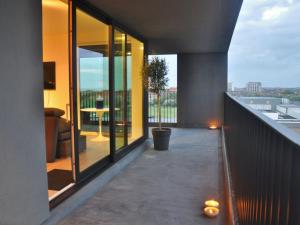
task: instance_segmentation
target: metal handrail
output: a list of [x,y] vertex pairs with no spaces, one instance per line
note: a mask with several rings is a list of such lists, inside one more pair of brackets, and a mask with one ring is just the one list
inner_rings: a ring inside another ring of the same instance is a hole
[[[161,108],[163,112],[162,119],[162,123],[166,125],[169,124],[176,124],[177,122],[177,91],[173,91],[167,90],[161,93]],[[156,108],[157,106],[157,96],[155,93],[149,92],[148,97],[148,104],[149,104],[148,108],[148,112],[149,116],[148,121],[151,124],[157,124],[158,122],[158,113]]]
[[228,159],[237,209],[238,220],[240,225],[246,225],[250,224],[261,225],[299,225],[300,216],[300,137],[293,131],[273,121],[261,113],[256,111],[240,101],[226,93],[224,97],[224,130]]
[[274,121],[260,112],[252,108],[246,104],[240,101],[235,97],[228,93],[225,93],[225,95],[233,101],[234,101],[258,119],[263,122],[268,126],[273,129],[274,129],[274,131],[281,135],[282,135],[288,139],[296,145],[300,146],[300,135],[298,134],[294,131],[286,127],[281,124]]

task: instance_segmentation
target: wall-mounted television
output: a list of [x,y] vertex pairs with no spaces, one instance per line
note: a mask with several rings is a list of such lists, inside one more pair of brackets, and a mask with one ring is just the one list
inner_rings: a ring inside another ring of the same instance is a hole
[[43,66],[44,80],[44,89],[47,90],[55,90],[56,88],[56,69],[55,62],[43,62]]

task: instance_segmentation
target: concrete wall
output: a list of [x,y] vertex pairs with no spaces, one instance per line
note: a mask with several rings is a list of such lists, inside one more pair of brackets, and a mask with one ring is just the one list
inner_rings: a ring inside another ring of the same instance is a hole
[[227,89],[227,53],[210,53],[208,54],[178,54],[178,76],[177,80],[178,84],[178,125],[181,127],[200,127],[207,126],[210,124],[214,124],[221,125],[223,122],[223,97],[224,93]]
[[41,31],[41,0],[14,0],[6,1],[2,0],[0,3],[0,76],[0,224],[7,225],[35,225],[39,224],[47,218],[49,213],[47,190],[47,180],[45,164],[45,148],[43,106],[42,46]]

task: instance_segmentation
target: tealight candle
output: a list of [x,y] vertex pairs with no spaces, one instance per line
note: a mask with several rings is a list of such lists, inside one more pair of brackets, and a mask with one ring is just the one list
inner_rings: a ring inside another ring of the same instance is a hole
[[204,210],[204,214],[208,217],[212,218],[216,217],[219,213],[219,209],[215,207],[205,207]]
[[205,206],[208,207],[219,207],[219,202],[214,200],[208,200],[206,201],[205,202]]
[[215,125],[210,125],[209,128],[213,130],[218,128],[217,127],[216,125]]

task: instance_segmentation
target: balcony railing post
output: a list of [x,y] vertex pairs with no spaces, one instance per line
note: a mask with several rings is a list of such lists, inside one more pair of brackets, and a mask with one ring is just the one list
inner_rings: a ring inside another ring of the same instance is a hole
[[293,225],[300,224],[300,141],[300,137],[295,135],[287,129],[276,124],[228,95],[225,95],[224,119],[225,123],[224,131],[225,133],[228,159],[231,171],[233,188],[235,193],[238,217],[240,225]]

